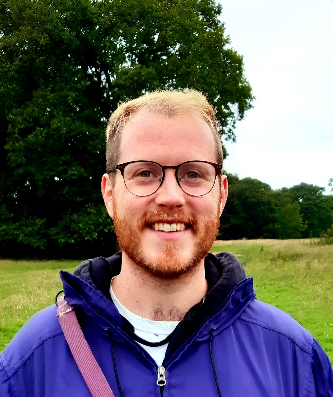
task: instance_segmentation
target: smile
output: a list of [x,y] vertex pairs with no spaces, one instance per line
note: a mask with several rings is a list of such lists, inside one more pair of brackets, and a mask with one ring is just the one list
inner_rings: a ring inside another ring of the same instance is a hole
[[188,227],[183,223],[154,223],[150,225],[151,228],[156,231],[171,232],[183,231]]

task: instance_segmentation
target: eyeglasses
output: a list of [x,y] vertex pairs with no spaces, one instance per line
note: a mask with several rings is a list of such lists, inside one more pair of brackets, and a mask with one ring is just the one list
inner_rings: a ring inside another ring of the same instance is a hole
[[176,166],[164,166],[152,161],[141,161],[141,160],[119,164],[110,172],[114,172],[118,169],[121,173],[123,177],[125,185],[128,191],[134,195],[142,197],[148,196],[154,194],[163,183],[165,176],[165,170],[170,168],[175,170],[175,176],[178,184],[183,191],[189,195],[194,196],[203,196],[209,193],[215,184],[216,176],[221,174],[222,166],[223,165],[205,161],[190,161],[182,163]]

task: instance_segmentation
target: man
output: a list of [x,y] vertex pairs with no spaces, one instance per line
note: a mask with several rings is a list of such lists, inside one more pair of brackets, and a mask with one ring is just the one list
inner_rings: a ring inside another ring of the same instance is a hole
[[[102,180],[102,191],[107,211],[113,220],[121,252],[109,258],[98,258],[86,261],[72,274],[61,272],[66,300],[74,308],[85,337],[115,396],[212,397],[219,396],[288,397],[333,396],[333,381],[332,368],[326,355],[312,336],[289,316],[275,308],[256,300],[251,279],[247,279],[239,262],[231,254],[223,253],[216,256],[208,253],[218,232],[219,219],[227,199],[227,179],[222,173],[222,151],[214,110],[200,93],[193,91],[155,92],[121,105],[111,117],[107,130],[107,171]],[[25,397],[57,396],[66,397],[91,395],[68,346],[56,315],[56,307],[52,306],[37,314],[21,330],[0,356],[0,397],[16,396]]]

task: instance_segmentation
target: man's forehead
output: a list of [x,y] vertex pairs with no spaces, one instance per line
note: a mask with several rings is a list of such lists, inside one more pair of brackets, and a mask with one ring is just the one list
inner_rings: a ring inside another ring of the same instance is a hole
[[189,109],[189,110],[172,114],[172,115],[154,110],[144,108],[131,116],[123,128],[122,135],[126,135],[126,133],[132,134],[137,131],[144,131],[146,135],[149,131],[153,134],[158,134],[162,130],[167,133],[175,131],[175,130],[181,134],[187,132],[188,130],[193,131],[198,130],[208,138],[212,136],[212,132],[210,126],[204,118],[197,112]]
[[189,108],[184,108],[184,109],[171,112],[165,111],[164,113],[163,109],[158,108],[150,109],[147,105],[135,113],[130,116],[125,124],[123,129],[122,134],[128,129],[135,130],[139,127],[146,128],[150,128],[159,120],[163,120],[163,123],[177,125],[185,130],[188,124],[192,124],[196,125],[199,123],[206,125],[211,133],[212,133],[211,127],[209,123],[199,112]]
[[[120,153],[121,161],[132,161],[134,155],[136,159],[145,159],[141,156],[153,154],[149,151],[155,148],[157,151],[170,150],[177,152],[182,152],[186,157],[186,149],[190,150],[192,157],[186,160],[193,160],[192,156],[200,156],[196,159],[215,161],[215,144],[212,131],[206,121],[197,112],[189,111],[172,116],[166,115],[159,112],[151,111],[144,109],[132,116],[130,121],[124,127],[120,141]],[[214,153],[213,158],[210,153]]]

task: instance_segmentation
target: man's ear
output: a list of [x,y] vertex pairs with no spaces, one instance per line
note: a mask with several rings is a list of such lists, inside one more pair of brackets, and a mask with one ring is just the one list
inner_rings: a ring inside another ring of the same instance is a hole
[[104,174],[102,178],[101,186],[102,192],[103,197],[106,208],[110,217],[113,219],[114,212],[113,205],[113,188],[108,174]]
[[220,195],[220,217],[222,213],[226,203],[228,195],[228,183],[227,176],[225,175],[221,175],[221,181],[220,186],[221,190]]

